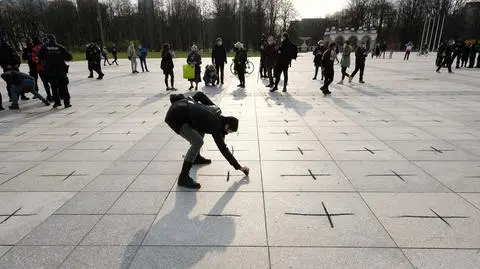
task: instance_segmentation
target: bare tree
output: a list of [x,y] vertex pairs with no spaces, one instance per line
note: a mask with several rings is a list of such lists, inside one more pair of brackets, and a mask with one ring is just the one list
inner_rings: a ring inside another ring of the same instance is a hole
[[265,0],[265,7],[267,19],[267,25],[269,33],[274,34],[276,34],[276,27],[280,9],[280,4],[281,0]]
[[281,30],[282,32],[286,32],[289,28],[291,24],[292,21],[295,20],[298,15],[298,13],[292,1],[293,0],[281,0],[280,5],[279,13],[279,17],[281,24]]

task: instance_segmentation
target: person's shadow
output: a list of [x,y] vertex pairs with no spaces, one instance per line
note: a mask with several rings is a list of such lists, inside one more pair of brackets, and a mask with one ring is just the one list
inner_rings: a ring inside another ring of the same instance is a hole
[[[121,268],[140,268],[144,269],[149,268],[153,269],[164,268],[193,268],[197,263],[203,259],[208,252],[213,251],[225,251],[226,247],[230,245],[235,236],[235,218],[242,217],[235,215],[228,215],[229,212],[223,212],[228,203],[232,200],[236,192],[242,185],[249,184],[248,176],[244,176],[241,180],[234,182],[230,188],[223,194],[210,211],[203,214],[198,214],[194,216],[189,216],[197,203],[197,195],[202,192],[181,192],[185,189],[178,189],[179,192],[172,192],[168,195],[175,195],[175,203],[171,209],[167,199],[161,210],[170,210],[167,214],[155,221],[147,235],[145,235],[145,230],[138,231],[132,241],[132,245],[140,236],[143,240],[143,244],[149,246],[144,249],[140,248],[132,261],[131,253],[125,252],[122,263]],[[187,246],[202,246],[195,248],[190,249],[195,251],[182,252],[182,247]],[[204,246],[216,246],[211,248]],[[167,248],[164,246],[172,246]]]

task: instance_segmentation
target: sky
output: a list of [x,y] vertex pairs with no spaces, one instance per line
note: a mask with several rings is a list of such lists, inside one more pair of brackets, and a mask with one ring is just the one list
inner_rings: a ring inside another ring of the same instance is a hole
[[347,4],[348,0],[292,0],[299,14],[299,18],[313,18],[324,17],[327,15],[332,14],[344,8]]

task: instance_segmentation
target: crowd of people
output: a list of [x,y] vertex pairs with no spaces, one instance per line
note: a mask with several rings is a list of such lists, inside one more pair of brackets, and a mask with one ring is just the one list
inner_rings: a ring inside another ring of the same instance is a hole
[[[7,41],[5,37],[0,39],[0,66],[3,70],[2,78],[7,84],[7,91],[11,104],[8,109],[14,110],[18,110],[19,106],[18,99],[26,100],[30,99],[24,94],[29,92],[42,101],[45,105],[49,106],[50,102],[54,102],[53,107],[56,108],[62,105],[62,99],[65,108],[71,107],[69,91],[68,90],[69,79],[67,74],[69,68],[65,61],[72,61],[72,54],[65,49],[62,45],[58,44],[54,35],[49,35],[43,38],[36,36],[26,41],[26,46],[22,54],[22,58],[28,63],[29,70],[28,74],[20,72],[19,68],[21,63],[20,55],[16,51]],[[46,94],[46,98],[39,94],[38,77],[42,81]],[[0,110],[4,110],[2,101],[2,96],[0,92]]]
[[449,73],[453,73],[452,66],[456,59],[456,67],[457,69],[465,67],[466,68],[480,68],[480,54],[476,55],[478,50],[474,42],[467,43],[461,40],[456,41],[452,40],[445,41],[441,43],[438,49],[437,57],[435,63],[437,67],[437,72],[440,72],[441,68],[448,68]]

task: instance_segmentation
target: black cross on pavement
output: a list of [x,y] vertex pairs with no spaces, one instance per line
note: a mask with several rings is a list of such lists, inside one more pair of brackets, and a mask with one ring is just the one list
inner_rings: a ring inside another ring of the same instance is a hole
[[288,132],[288,130],[284,130],[284,132],[272,132],[269,134],[287,134],[285,135],[290,136],[292,134],[298,134],[301,132]]
[[2,222],[1,220],[0,224],[2,224],[6,222],[11,218],[13,217],[30,216],[37,215],[35,214],[16,214],[23,208],[21,207],[19,208],[10,214],[0,214],[0,217],[6,217]]
[[317,180],[316,176],[320,177],[325,176],[331,176],[331,174],[317,174],[313,173],[311,169],[308,169],[308,174],[283,174],[279,176],[284,177],[311,177],[315,180]]
[[[231,149],[231,153],[234,154],[236,150],[238,152],[244,151],[248,151],[247,150],[239,149],[235,149],[232,144]],[[213,149],[209,150],[206,151],[218,151],[218,149],[213,150]]]
[[64,181],[65,181],[71,177],[78,176],[85,176],[88,174],[74,174],[76,173],[76,169],[68,174],[55,174],[43,175],[40,176],[44,177],[65,177],[61,180]]
[[215,177],[224,177],[226,176],[226,181],[229,182],[231,176],[232,177],[243,177],[243,175],[230,175],[230,171],[228,171],[226,175],[219,174],[199,174],[198,176]]
[[130,131],[129,131],[122,133],[98,133],[101,135],[120,135],[118,134],[129,135],[134,133]]
[[382,150],[370,149],[366,147],[362,147],[364,148],[361,150],[345,150],[348,152],[364,152],[362,151],[368,152],[372,154],[375,154],[375,152],[380,152],[384,150]]
[[449,219],[458,219],[469,218],[465,216],[442,216],[440,215],[436,212],[433,209],[429,208],[430,210],[434,215],[435,216],[431,216],[413,215],[403,215],[398,217],[401,218],[412,218],[439,219],[449,226],[450,228],[451,226],[451,224],[446,220]]
[[432,146],[429,147],[432,149],[424,150],[418,150],[416,151],[427,152],[434,152],[442,154],[445,152],[448,152],[455,151],[457,150],[449,149],[438,149]]
[[330,213],[327,209],[323,201],[322,200],[322,205],[325,213],[320,214],[316,214],[298,213],[294,213],[286,212],[285,215],[305,216],[325,216],[327,217],[330,224],[331,228],[334,228],[332,217],[341,216],[346,216],[355,215],[352,213]]
[[204,216],[209,217],[241,217],[241,215],[235,214],[203,214]]
[[310,152],[315,150],[309,149],[303,149],[299,147],[296,147],[298,148],[294,150],[292,149],[285,149],[277,150],[275,151],[288,152],[292,152],[296,151],[300,152],[301,155],[304,155],[304,152]]
[[36,150],[0,150],[0,152],[6,153],[11,152],[25,153],[26,152],[44,152],[49,148],[48,146],[42,149]]
[[393,170],[389,170],[393,173],[391,174],[370,174],[366,176],[369,177],[396,177],[404,182],[406,182],[404,178],[404,177],[411,176],[416,176],[413,174],[400,174]]

